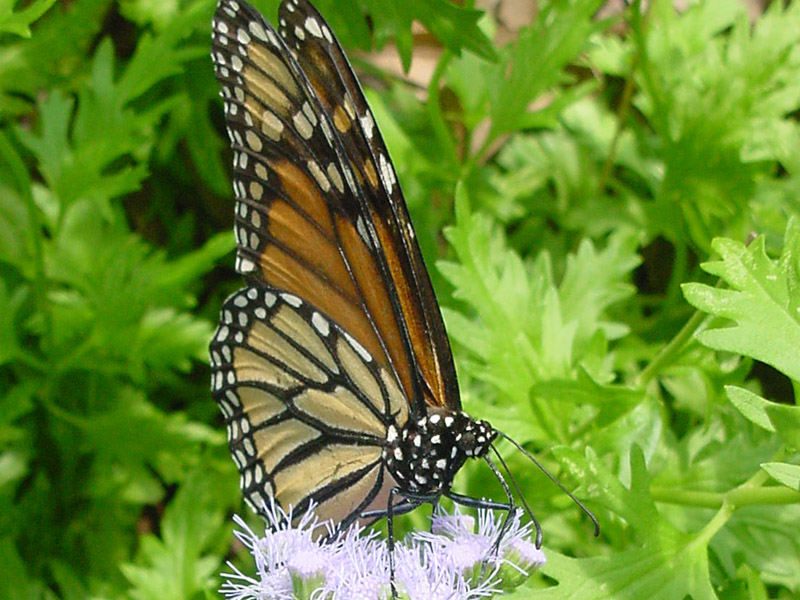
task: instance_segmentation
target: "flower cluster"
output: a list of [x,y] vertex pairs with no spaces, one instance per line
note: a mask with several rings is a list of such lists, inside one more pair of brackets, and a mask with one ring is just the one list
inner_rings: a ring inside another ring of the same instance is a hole
[[[384,600],[391,597],[388,543],[356,523],[332,541],[318,541],[333,532],[332,524],[320,524],[309,510],[294,525],[292,515],[272,504],[267,510],[269,526],[263,537],[258,537],[238,516],[233,518],[240,529],[234,533],[255,559],[256,574],[249,577],[229,563],[233,573],[225,573],[221,592],[230,600]],[[468,600],[491,597],[519,586],[531,572],[545,563],[545,554],[530,542],[531,524],[522,525],[519,513],[511,515],[500,537],[505,515],[479,510],[476,531],[474,518],[460,513],[448,514],[438,509],[432,516],[431,532],[415,532],[394,547],[395,583],[399,598],[406,600]]]

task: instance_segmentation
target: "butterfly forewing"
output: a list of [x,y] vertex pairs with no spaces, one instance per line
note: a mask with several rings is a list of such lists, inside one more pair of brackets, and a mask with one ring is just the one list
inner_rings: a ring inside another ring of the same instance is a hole
[[305,0],[286,0],[279,9],[280,34],[292,51],[325,110],[332,118],[335,131],[346,153],[346,159],[356,177],[359,190],[387,263],[400,303],[419,371],[425,386],[425,400],[430,405],[445,406],[454,410],[460,409],[459,393],[449,344],[432,286],[418,246],[399,183],[380,132],[360,86],[342,48],[318,11]]
[[232,454],[240,471],[243,494],[252,507],[262,514],[271,496],[284,508],[290,507],[300,516],[313,501],[320,519],[332,519],[339,524],[351,521],[371,503],[384,484],[385,474],[381,454],[389,423],[404,424],[409,415],[405,396],[389,373],[357,342],[326,315],[294,295],[261,285],[242,289],[223,303],[222,317],[211,344],[212,392],[224,415]]
[[219,5],[214,22],[213,56],[226,107],[226,120],[234,153],[236,209],[237,268],[246,275],[313,301],[359,341],[383,366],[395,374],[419,414],[424,410],[422,402],[460,408],[451,355],[436,302],[386,150],[345,57],[320,15],[306,3],[285,3],[281,8],[281,36],[257,12],[244,3],[226,0]]

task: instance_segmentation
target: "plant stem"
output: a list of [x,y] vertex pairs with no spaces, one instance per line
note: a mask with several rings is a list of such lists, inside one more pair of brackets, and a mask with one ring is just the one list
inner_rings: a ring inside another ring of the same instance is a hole
[[650,491],[653,500],[660,503],[690,506],[701,508],[720,508],[727,500],[735,507],[755,505],[779,505],[800,503],[800,492],[784,487],[773,487],[749,488],[737,488],[728,492],[709,492],[660,487],[652,487]]
[[672,363],[678,354],[707,316],[704,312],[696,311],[695,312],[668,344],[662,348],[652,361],[642,370],[637,379],[637,386],[643,387],[660,372],[663,367]]
[[[616,129],[603,165],[598,186],[598,190],[602,193],[610,177],[613,167],[620,138],[625,126],[625,122],[631,105],[634,91],[634,77],[640,65],[642,55],[640,51],[632,57],[629,74],[625,81],[622,96],[617,111]],[[648,3],[643,17],[639,16],[642,28],[646,27],[652,3]],[[641,7],[637,6],[635,10],[641,11]]]
[[724,526],[734,513],[735,507],[725,499],[722,504],[719,510],[715,515],[703,528],[698,534],[693,543],[706,546],[717,532]]
[[[721,508],[728,504],[731,511],[741,506],[758,505],[776,505],[800,503],[800,492],[783,486],[762,487],[769,479],[769,475],[759,468],[747,481],[727,492],[709,492],[657,487],[652,487],[650,491],[654,501],[664,503],[709,508]],[[782,449],[774,456],[772,460],[782,460],[786,452]]]
[[41,220],[39,211],[32,194],[31,181],[25,165],[17,153],[8,137],[0,131],[0,158],[5,160],[12,175],[15,185],[27,208],[32,243],[34,270],[33,291],[34,301],[44,320],[44,325],[40,349],[45,356],[52,347],[52,318],[47,297],[48,289],[48,283],[46,274],[42,236],[44,225]]
[[448,65],[454,55],[446,49],[442,54],[432,75],[428,88],[428,96],[427,105],[428,113],[432,128],[440,146],[446,153],[448,161],[455,165],[458,165],[458,157],[454,143],[451,134],[442,114],[440,102],[439,89],[440,82]]

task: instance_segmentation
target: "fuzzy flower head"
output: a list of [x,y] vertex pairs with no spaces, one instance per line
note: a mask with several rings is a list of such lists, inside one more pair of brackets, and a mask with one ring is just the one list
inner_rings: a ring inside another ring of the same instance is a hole
[[521,584],[533,570],[543,565],[546,560],[543,552],[530,542],[532,523],[522,524],[521,520],[522,512],[518,510],[512,514],[482,510],[478,511],[477,528],[473,517],[461,513],[457,505],[453,514],[447,514],[440,507],[433,513],[431,532],[418,532],[411,534],[415,539],[427,543],[430,548],[437,549],[449,566],[464,577],[466,581],[479,585],[488,578],[494,579],[501,590],[510,590]]
[[[285,512],[273,503],[266,509],[269,526],[264,536],[259,538],[239,517],[234,518],[240,529],[235,534],[254,557],[256,576],[248,576],[229,564],[234,573],[222,574],[226,579],[221,591],[230,600],[386,600],[391,598],[390,558],[387,541],[356,523],[338,536],[329,535],[335,530],[330,523],[320,525],[310,509],[293,525],[291,510]],[[509,516],[505,525],[506,514],[480,510],[477,520],[456,510],[452,515],[438,510],[433,516],[431,532],[415,532],[394,545],[395,587],[402,600],[471,600],[491,597],[516,587],[523,582],[531,571],[544,563],[544,554],[530,542],[531,525],[521,525],[519,513]],[[328,537],[319,536],[320,527],[327,527]]]

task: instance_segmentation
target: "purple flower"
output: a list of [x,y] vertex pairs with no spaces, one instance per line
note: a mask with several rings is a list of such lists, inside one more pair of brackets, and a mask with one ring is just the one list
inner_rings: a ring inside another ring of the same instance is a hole
[[494,596],[499,590],[494,572],[474,584],[467,581],[446,552],[442,551],[443,547],[414,541],[410,543],[397,546],[395,552],[397,587],[411,600],[467,600]]
[[354,523],[338,540],[332,544],[333,556],[328,568],[324,591],[320,598],[331,598],[335,600],[375,600],[379,598],[390,597],[388,548],[384,542],[378,539],[377,533],[373,531],[365,533],[360,525]]
[[[254,578],[245,575],[229,563],[233,573],[222,574],[226,579],[221,591],[230,600],[383,600],[391,597],[388,545],[375,531],[367,531],[356,523],[333,541],[322,542],[317,539],[320,525],[310,510],[293,525],[291,511],[285,512],[273,503],[266,510],[270,527],[260,539],[239,517],[234,518],[240,529],[236,535],[254,557],[256,572]],[[410,600],[469,600],[492,597],[504,590],[512,589],[524,581],[529,571],[544,564],[544,554],[529,541],[532,526],[521,524],[519,513],[511,515],[502,539],[497,539],[506,514],[478,511],[477,532],[474,519],[457,511],[451,515],[437,509],[432,520],[432,532],[414,532],[406,540],[396,543],[394,551],[395,583],[400,597]],[[327,534],[333,531],[333,524],[325,524]]]

